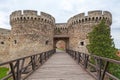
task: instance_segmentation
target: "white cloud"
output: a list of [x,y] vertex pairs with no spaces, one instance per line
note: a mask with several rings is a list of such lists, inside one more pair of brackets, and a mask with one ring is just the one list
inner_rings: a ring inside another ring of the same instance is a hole
[[[5,28],[10,29],[9,22],[8,15],[3,12],[0,12],[0,28]],[[3,17],[3,15],[4,15],[4,16]]]
[[66,0],[63,0],[61,4],[61,5],[63,9],[68,11],[72,11],[73,7],[72,3],[70,2],[71,0],[70,1]]
[[111,31],[112,37],[114,40],[116,47],[120,49],[120,27],[118,28],[113,28]]

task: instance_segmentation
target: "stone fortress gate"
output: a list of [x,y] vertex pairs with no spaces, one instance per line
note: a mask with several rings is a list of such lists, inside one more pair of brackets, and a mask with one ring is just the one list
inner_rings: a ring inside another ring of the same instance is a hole
[[[4,36],[4,34],[0,32],[1,36],[0,42],[1,40],[0,48],[1,50],[0,55],[2,54],[2,57],[0,56],[0,61],[4,61],[6,56],[10,59],[14,59],[16,58],[25,56],[42,52],[50,50],[54,48],[56,48],[56,43],[60,40],[64,41],[65,43],[65,48],[67,48],[78,51],[86,53],[88,53],[88,52],[86,47],[89,43],[88,36],[87,38],[89,32],[91,32],[95,25],[97,25],[103,19],[105,19],[106,23],[106,25],[110,26],[112,23],[112,16],[110,12],[106,11],[97,10],[95,11],[90,11],[89,10],[88,15],[85,16],[85,13],[81,13],[74,16],[69,19],[68,19],[67,23],[55,23],[55,19],[52,15],[42,12],[40,14],[36,11],[32,10],[23,10],[25,11],[18,10],[20,11],[15,11],[11,13],[10,18],[10,24],[12,28],[11,29],[7,36]],[[7,30],[6,30],[7,32],[9,31]]]

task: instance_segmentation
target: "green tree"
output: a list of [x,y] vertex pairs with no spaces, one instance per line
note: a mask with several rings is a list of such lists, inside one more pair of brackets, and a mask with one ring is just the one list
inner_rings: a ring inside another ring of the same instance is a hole
[[[115,59],[120,60],[118,56],[116,55],[117,49],[116,50],[114,43],[112,38],[111,40],[110,30],[109,25],[108,27],[105,23],[105,20],[102,20],[98,25],[94,26],[94,28],[92,32],[90,32],[88,36],[90,44],[88,46],[87,44],[88,51],[92,54],[104,57]],[[116,76],[120,78],[120,66],[119,66],[115,64],[110,64],[109,69],[110,73],[111,73]]]

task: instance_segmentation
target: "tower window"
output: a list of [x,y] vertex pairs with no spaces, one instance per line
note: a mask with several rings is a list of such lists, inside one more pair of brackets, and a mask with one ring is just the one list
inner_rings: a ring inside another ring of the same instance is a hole
[[85,21],[87,21],[87,18],[85,18]]
[[82,19],[82,22],[84,22],[84,19]]
[[24,17],[24,20],[26,20],[26,17]]
[[43,18],[40,20],[43,21]]
[[4,42],[1,42],[1,44],[4,44]]
[[45,43],[45,45],[48,45],[49,41],[47,40]]
[[94,20],[94,17],[91,19]]
[[83,46],[84,46],[84,42],[80,42],[80,45]]
[[22,20],[22,17],[19,18]]
[[15,45],[17,42],[17,40],[14,40]]
[[89,22],[91,19],[92,18],[89,18]]

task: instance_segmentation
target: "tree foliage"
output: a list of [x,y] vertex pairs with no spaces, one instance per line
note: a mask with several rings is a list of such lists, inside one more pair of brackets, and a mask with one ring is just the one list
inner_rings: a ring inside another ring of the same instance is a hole
[[[90,32],[88,36],[90,44],[88,46],[87,44],[88,51],[92,54],[104,57],[115,59],[120,60],[118,56],[116,55],[117,49],[116,50],[114,43],[112,38],[111,40],[110,30],[109,25],[108,27],[105,23],[105,20],[102,20],[98,25],[94,26],[94,28],[92,32]],[[109,69],[110,73],[111,73],[116,76],[120,78],[120,64],[119,66],[114,64],[110,64]]]

